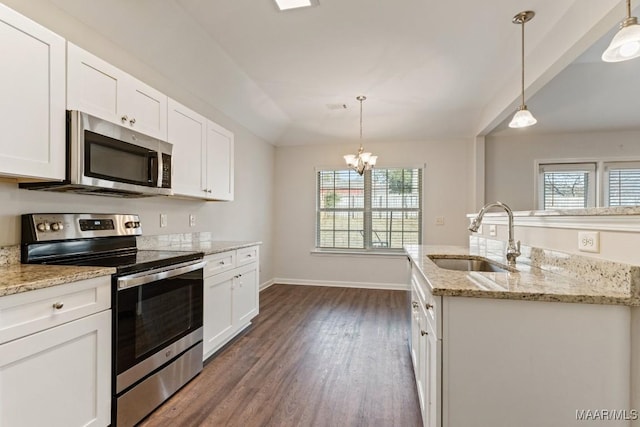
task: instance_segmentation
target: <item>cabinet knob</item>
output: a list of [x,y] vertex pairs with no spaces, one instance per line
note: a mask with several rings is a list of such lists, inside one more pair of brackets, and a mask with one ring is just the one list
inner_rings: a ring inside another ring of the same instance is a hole
[[224,265],[225,263],[225,261],[223,260],[221,261],[219,261],[219,263],[220,265]]
[[121,119],[122,123],[126,123],[128,120],[128,116],[126,115],[122,116]]
[[132,126],[136,123],[136,119],[134,118],[133,118],[129,120],[130,125]]
[[426,309],[433,309],[434,306],[432,304],[426,303],[425,305]]
[[64,304],[63,302],[57,302],[53,304],[53,308],[57,310],[59,310],[63,308]]
[[422,337],[423,336],[428,335],[428,332],[424,330],[421,330],[420,332]]
[[417,309],[419,305],[418,304],[416,301],[412,301],[412,307],[415,309]]
[[209,193],[212,193],[212,190],[210,189],[205,190]]

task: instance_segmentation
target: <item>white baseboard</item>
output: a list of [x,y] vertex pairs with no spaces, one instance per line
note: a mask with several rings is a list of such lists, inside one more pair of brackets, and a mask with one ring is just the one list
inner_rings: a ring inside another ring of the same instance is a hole
[[259,285],[259,291],[262,291],[273,285],[275,283],[274,279],[271,279],[267,281]]
[[335,287],[358,288],[370,289],[391,290],[400,290],[405,291],[409,290],[408,284],[386,283],[357,282],[337,281],[315,280],[280,278],[275,278],[270,281],[269,287],[273,284],[299,285],[304,286],[320,286]]

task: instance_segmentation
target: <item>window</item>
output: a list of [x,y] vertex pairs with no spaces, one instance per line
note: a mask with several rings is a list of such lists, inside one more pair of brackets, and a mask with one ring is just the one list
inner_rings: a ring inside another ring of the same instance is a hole
[[554,164],[539,164],[539,179],[538,186],[539,190],[538,205],[539,209],[562,209],[585,208],[595,206],[596,200],[596,178],[595,180],[596,167],[595,163],[558,163]]
[[421,244],[422,210],[422,168],[393,168],[368,170],[362,177],[352,170],[321,170],[317,172],[317,200],[316,247],[330,249],[363,249],[367,250],[388,249],[401,249],[404,244]]
[[640,162],[608,162],[603,164],[606,185],[604,187],[604,199],[606,206],[635,206],[640,205]]

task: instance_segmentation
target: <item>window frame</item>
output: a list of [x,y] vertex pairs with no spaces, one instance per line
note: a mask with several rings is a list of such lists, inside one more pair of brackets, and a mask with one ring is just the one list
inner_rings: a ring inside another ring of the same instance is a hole
[[[602,167],[602,203],[603,207],[610,207],[610,185],[611,187],[610,172],[611,169],[633,169],[640,170],[640,160],[613,160],[609,161],[601,161]],[[615,207],[637,206],[635,205],[615,205]]]
[[[536,197],[535,204],[537,210],[547,210],[580,209],[596,207],[599,203],[599,188],[600,184],[599,173],[599,162],[585,159],[583,160],[570,160],[558,161],[554,160],[544,161],[535,161],[536,180],[535,178],[536,189],[535,193]],[[545,172],[571,172],[573,171],[584,171],[588,173],[588,181],[594,185],[588,185],[588,191],[586,195],[586,206],[578,208],[560,208],[545,207],[545,181],[544,183]]]
[[321,199],[320,190],[321,172],[334,171],[353,171],[347,167],[315,167],[315,196],[316,202],[314,248],[312,252],[321,253],[343,253],[356,254],[360,253],[377,254],[403,254],[403,248],[380,247],[373,244],[373,212],[388,211],[418,212],[418,218],[418,244],[422,244],[424,231],[423,217],[424,213],[425,171],[425,165],[417,166],[391,166],[375,168],[377,171],[384,170],[410,169],[417,170],[419,174],[418,209],[406,208],[374,208],[372,200],[373,187],[372,171],[367,171],[363,174],[364,208],[338,208],[333,212],[363,212],[363,248],[349,248],[320,246],[320,213],[328,210],[320,208]]

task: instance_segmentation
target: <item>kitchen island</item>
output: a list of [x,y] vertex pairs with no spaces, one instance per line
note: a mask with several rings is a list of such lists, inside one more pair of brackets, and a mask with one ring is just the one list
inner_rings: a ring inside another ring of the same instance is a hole
[[411,352],[425,426],[559,426],[585,425],[585,420],[606,421],[606,425],[629,427],[638,415],[630,405],[632,390],[632,310],[637,310],[637,267],[620,265],[609,272],[606,266],[595,274],[600,280],[589,278],[590,272],[581,277],[575,274],[560,274],[563,270],[557,267],[552,272],[531,264],[519,263],[513,272],[506,265],[503,272],[456,271],[438,267],[429,256],[456,258],[480,257],[504,263],[504,258],[473,246],[467,248],[444,246],[414,246],[405,248],[410,259],[411,305]]

